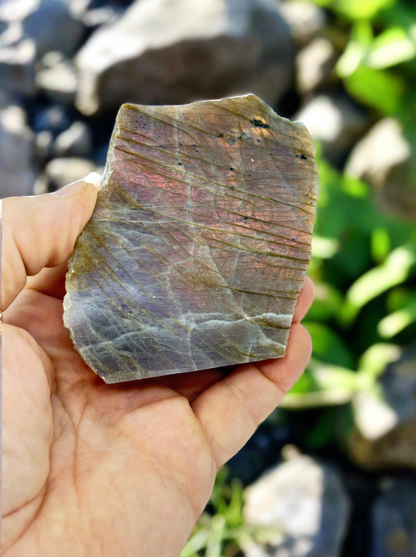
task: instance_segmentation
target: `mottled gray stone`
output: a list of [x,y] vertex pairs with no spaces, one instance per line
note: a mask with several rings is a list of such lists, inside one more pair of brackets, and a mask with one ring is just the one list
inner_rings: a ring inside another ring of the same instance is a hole
[[85,157],[89,155],[92,148],[92,138],[90,129],[85,122],[78,121],[73,123],[70,127],[59,135],[56,139],[54,147],[55,153],[58,156],[66,156]]
[[37,173],[37,169],[35,159],[35,137],[26,124],[25,114],[22,108],[18,106],[10,106],[0,111],[0,198],[11,196],[30,195],[33,190],[33,186]]
[[71,62],[61,60],[52,64],[48,67],[43,68],[37,73],[36,80],[37,85],[41,91],[45,93],[45,95],[54,101],[66,104],[71,104],[74,102],[78,84],[78,81],[76,73]]
[[380,390],[377,394],[370,391],[358,392],[353,401],[355,424],[348,440],[348,447],[350,455],[360,466],[371,469],[394,468],[401,467],[416,470],[416,348],[405,349],[399,360],[388,365],[385,371],[379,380]]
[[35,45],[32,40],[28,39],[22,41],[15,45],[6,46],[0,47],[0,85],[1,89],[9,93],[16,94],[33,95],[36,91],[36,85],[35,81],[36,69],[35,70],[36,54]]
[[357,177],[368,181],[374,188],[377,197],[384,210],[416,222],[416,190],[415,186],[416,166],[416,139],[411,133],[406,134],[402,126],[396,119],[386,118],[377,123],[354,148],[346,165],[346,172]]
[[249,96],[195,103],[191,105],[157,107],[125,105],[120,109],[110,144],[106,171],[94,213],[79,239],[68,268],[64,322],[69,329],[75,346],[86,362],[108,383],[145,377],[163,375],[278,357],[284,354],[297,296],[302,288],[310,256],[310,247],[317,200],[317,172],[313,144],[305,126],[279,117],[256,96]]
[[297,85],[301,94],[309,93],[316,88],[321,87],[328,82],[335,64],[337,58],[337,54],[335,48],[327,38],[319,37],[312,41],[299,52],[296,58],[296,69]]
[[384,479],[384,493],[376,500],[372,512],[372,542],[369,557],[416,557],[416,479],[408,477]]
[[294,43],[288,27],[272,0],[211,0],[207,2],[196,2],[192,0],[137,0],[115,24],[96,30],[77,55],[76,60],[80,75],[80,86],[76,105],[85,114],[118,107],[122,102],[136,102],[144,104],[180,104],[202,99],[211,99],[252,92],[271,104],[275,103],[290,84],[293,75]]
[[276,543],[270,542],[266,544],[248,542],[244,547],[244,554],[248,557],[339,557],[349,518],[350,506],[349,500],[337,471],[333,468],[322,464],[307,456],[296,456],[288,461],[280,464],[265,474],[245,491],[245,503],[243,511],[246,525],[250,527],[265,528],[280,534],[280,540]]
[[325,28],[326,20],[325,11],[321,8],[309,2],[300,1],[296,1],[282,2],[280,6],[280,10],[284,18],[290,27],[292,35],[298,44],[304,45],[319,34]]
[[92,161],[88,159],[76,157],[69,157],[67,158],[56,158],[50,161],[46,166],[44,170],[44,174],[48,185],[48,189],[60,189],[66,185],[86,176],[90,173],[96,171],[96,164]]
[[369,120],[365,113],[356,106],[351,99],[344,95],[338,95],[332,96],[320,94],[309,101],[296,115],[296,119],[305,123],[309,130],[314,140],[318,140],[321,143],[324,155],[332,162],[337,163],[343,159],[356,140],[365,132],[369,125]]

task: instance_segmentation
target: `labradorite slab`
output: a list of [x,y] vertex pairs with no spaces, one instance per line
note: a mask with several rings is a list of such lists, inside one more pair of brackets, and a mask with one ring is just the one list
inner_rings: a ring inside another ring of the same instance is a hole
[[108,383],[186,372],[283,356],[297,298],[303,284],[309,261],[318,190],[314,146],[306,127],[280,117],[254,94],[215,101],[198,102],[182,106],[145,106],[125,104],[119,110],[109,148],[106,169],[93,215],[79,238],[67,268],[64,321],[76,349],[88,365]]

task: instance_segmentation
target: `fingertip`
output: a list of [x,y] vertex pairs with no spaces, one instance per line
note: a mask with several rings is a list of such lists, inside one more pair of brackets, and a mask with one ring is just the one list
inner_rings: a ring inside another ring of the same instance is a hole
[[295,384],[304,371],[308,363],[312,353],[312,340],[309,331],[301,324],[296,323],[292,325],[285,356],[282,358],[257,363],[257,367],[282,389],[285,394]]
[[85,182],[86,182],[93,185],[96,191],[98,191],[100,187],[100,185],[102,181],[103,176],[96,172],[91,172],[84,178]]
[[313,302],[314,298],[315,288],[312,280],[306,276],[304,285],[298,297],[292,321],[294,323],[299,323],[303,319],[310,308]]

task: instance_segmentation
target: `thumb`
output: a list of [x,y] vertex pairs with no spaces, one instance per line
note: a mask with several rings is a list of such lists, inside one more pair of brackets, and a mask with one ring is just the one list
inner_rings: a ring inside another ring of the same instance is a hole
[[29,197],[13,197],[2,200],[2,277],[0,310],[3,311],[9,306],[26,284],[27,277],[38,273],[45,267],[54,267],[64,262],[72,252],[77,238],[90,218],[96,202],[97,192],[95,185],[89,182],[90,175],[84,180],[80,180],[69,185],[55,193]]

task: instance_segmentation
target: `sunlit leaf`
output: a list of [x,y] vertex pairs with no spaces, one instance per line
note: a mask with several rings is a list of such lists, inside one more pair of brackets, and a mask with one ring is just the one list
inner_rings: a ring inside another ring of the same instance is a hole
[[328,259],[334,256],[340,248],[340,244],[338,240],[334,238],[326,238],[319,236],[315,234],[312,239],[312,256],[324,259]]
[[336,0],[334,4],[335,9],[352,20],[357,19],[371,18],[375,16],[379,10],[393,6],[398,0]]
[[382,228],[376,228],[373,232],[371,238],[371,251],[373,259],[378,263],[382,262],[387,256],[390,250],[391,244],[389,235],[386,229]]
[[399,346],[391,344],[379,343],[368,348],[361,357],[359,363],[359,373],[375,378],[379,376],[385,369],[388,364],[396,360],[400,357],[401,351]]
[[412,323],[416,321],[416,295],[414,295],[408,302],[405,307],[392,313],[380,321],[378,327],[378,331],[381,336],[385,338],[390,338],[399,333]]
[[211,528],[208,537],[207,541],[205,557],[221,557],[222,544],[224,537],[224,533],[226,524],[224,516],[218,514],[213,516],[210,523]]
[[376,69],[380,69],[387,68],[406,61],[410,60],[416,56],[416,43],[408,37],[405,31],[399,27],[393,29],[389,29],[380,34],[373,42],[368,52],[362,59],[363,64]]
[[371,23],[366,20],[359,20],[352,26],[350,41],[347,45],[343,53],[336,64],[336,73],[341,79],[349,76],[357,69],[368,50],[369,45],[373,39],[373,33]]
[[189,539],[180,556],[181,557],[197,557],[199,551],[205,548],[207,544],[207,542],[209,535],[209,530],[205,529],[200,529],[193,534]]
[[373,299],[390,288],[404,282],[409,276],[410,272],[416,261],[416,246],[413,242],[395,249],[391,252],[383,264],[369,271],[363,275],[352,285],[347,294],[347,301],[355,307],[360,308]]
[[405,89],[405,83],[400,77],[387,71],[360,66],[345,81],[346,88],[350,94],[358,100],[372,107],[376,108],[385,114],[391,114],[397,112],[399,109]]

